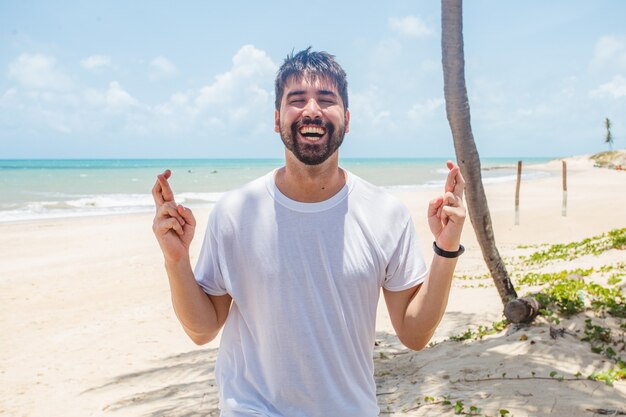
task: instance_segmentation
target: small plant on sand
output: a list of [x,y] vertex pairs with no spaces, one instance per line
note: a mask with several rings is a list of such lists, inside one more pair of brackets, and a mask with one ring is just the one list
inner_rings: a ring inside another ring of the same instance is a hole
[[455,415],[461,415],[467,417],[513,417],[507,409],[499,409],[497,416],[490,415],[482,413],[480,408],[473,405],[467,406],[463,400],[458,400],[453,403],[448,395],[444,395],[441,397],[425,396],[422,401],[417,401],[417,406],[407,410],[402,410],[405,412],[415,410],[427,406],[442,405],[440,406],[448,407],[453,410]]
[[626,305],[625,298],[619,286],[615,285],[609,288],[593,283],[587,285],[585,290],[592,296],[590,304],[593,310],[602,314],[608,313],[610,315],[615,317],[626,318]]
[[595,380],[604,381],[608,386],[613,386],[613,382],[626,379],[626,368],[622,367],[617,367],[604,371],[595,372],[591,375],[589,377],[590,380]]
[[506,320],[501,320],[503,321],[493,322],[491,326],[485,326],[479,325],[477,329],[468,328],[465,332],[458,335],[450,337],[450,340],[457,341],[473,340],[477,340],[481,339],[485,336],[495,334],[505,329],[510,323]]
[[477,275],[476,276],[463,274],[459,276],[455,275],[454,278],[456,280],[484,280],[491,279],[491,275],[490,275],[486,273],[485,274]]
[[624,334],[622,333],[621,338],[615,336],[610,329],[593,323],[591,319],[587,319],[585,322],[585,327],[584,336],[581,340],[589,342],[591,346],[591,350],[595,353],[603,354],[608,358],[616,361],[617,364],[624,364],[621,358],[617,356],[617,351],[624,351],[626,348],[626,342],[624,339]]
[[559,272],[547,273],[541,273],[531,272],[516,276],[516,283],[519,285],[535,286],[554,283],[560,281],[568,280],[570,276],[576,275],[582,277],[590,276],[595,270],[594,268],[580,269],[581,268],[573,270],[564,270]]
[[566,244],[557,244],[549,246],[547,249],[535,252],[527,257],[523,256],[519,258],[527,265],[541,265],[551,261],[559,259],[564,260],[570,260],[588,254],[598,255],[603,252],[610,249],[626,249],[626,228],[615,229],[601,235],[588,238],[578,242],[573,242]]
[[611,330],[602,326],[593,324],[592,319],[585,319],[585,330],[584,332],[585,336],[580,340],[587,341],[591,344],[591,348],[593,352],[598,353],[602,353],[605,349],[606,345],[612,342]]
[[[610,329],[593,323],[592,319],[585,319],[585,335],[581,340],[589,342],[591,346],[591,350],[596,353],[602,354],[611,360],[615,361],[616,366],[608,370],[596,371],[589,375],[588,379],[592,380],[603,381],[608,385],[612,386],[614,381],[626,379],[626,363],[621,358],[617,356],[616,348],[621,351],[625,350],[626,346],[623,333],[621,340],[615,340]],[[621,348],[617,347],[621,345]]]
[[554,316],[554,307],[561,314],[568,316],[581,312],[585,310],[585,300],[584,295],[585,284],[581,281],[558,281],[546,287],[539,293],[535,295],[536,299],[543,308],[539,312],[549,318]]
[[617,366],[608,370],[604,371],[597,371],[588,376],[588,380],[605,381],[606,385],[613,386],[614,381],[622,380],[626,379],[626,363],[618,360]]
[[[534,286],[543,285],[542,291],[533,295],[542,307],[540,313],[551,321],[558,323],[555,312],[568,316],[590,309],[602,315],[607,314],[615,317],[626,318],[626,300],[618,284],[607,287],[594,282],[586,283],[582,278],[594,273],[594,268],[584,270],[580,269],[572,271],[564,271],[553,273],[529,273],[519,279],[520,283]],[[597,271],[605,273],[617,269],[620,275],[623,264],[618,264],[618,267],[604,267]],[[577,279],[570,279],[574,274]],[[615,283],[615,273],[612,277]]]

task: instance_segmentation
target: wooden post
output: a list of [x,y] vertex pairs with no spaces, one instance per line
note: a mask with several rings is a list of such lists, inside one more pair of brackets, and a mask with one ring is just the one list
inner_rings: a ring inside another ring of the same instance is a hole
[[522,160],[518,161],[517,174],[517,181],[515,199],[515,225],[519,225],[519,197],[521,180],[522,164]]
[[562,210],[562,216],[566,217],[567,209],[567,165],[565,160],[562,161],[563,183],[563,189]]

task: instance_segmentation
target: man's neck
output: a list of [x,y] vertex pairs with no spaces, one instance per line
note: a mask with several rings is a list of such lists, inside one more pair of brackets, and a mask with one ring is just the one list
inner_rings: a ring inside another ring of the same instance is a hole
[[336,153],[323,163],[315,166],[305,165],[296,159],[291,152],[287,151],[285,167],[279,169],[276,174],[275,181],[276,185],[282,194],[293,200],[301,202],[310,203],[325,201],[340,191],[346,183],[346,173],[338,165],[338,154]]

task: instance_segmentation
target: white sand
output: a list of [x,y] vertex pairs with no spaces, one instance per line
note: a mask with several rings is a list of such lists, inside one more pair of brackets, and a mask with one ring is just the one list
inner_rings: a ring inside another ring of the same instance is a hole
[[[159,249],[151,231],[152,214],[114,216],[0,224],[0,335],[0,416],[187,416],[216,415],[217,396],[212,371],[219,340],[200,348],[189,341],[179,326],[170,305],[169,291]],[[492,417],[503,407],[516,416],[592,416],[586,408],[626,409],[626,381],[616,382],[614,388],[593,380],[557,381],[557,377],[571,378],[579,371],[584,375],[611,365],[601,356],[590,351],[589,344],[579,341],[582,318],[561,323],[572,332],[554,340],[547,334],[548,324],[541,318],[534,326],[508,330],[476,342],[441,342],[450,336],[462,333],[470,326],[485,325],[501,319],[502,305],[494,287],[466,288],[473,284],[491,282],[456,280],[447,312],[433,340],[440,343],[421,352],[410,352],[398,345],[382,302],[379,311],[376,357],[378,396],[383,415],[454,415],[452,409],[441,404],[423,405],[425,396],[462,401],[466,408],[476,406]],[[568,216],[561,217],[561,175],[522,183],[520,225],[514,226],[514,183],[487,185],[487,192],[498,248],[506,259],[529,251],[517,248],[519,244],[564,243],[597,235],[612,229],[626,227],[626,172],[594,168],[586,158],[568,159]],[[431,239],[425,219],[427,201],[438,192],[398,194],[412,212],[426,258],[431,257]],[[459,262],[458,275],[478,275],[487,272],[469,220],[462,239],[468,250]],[[612,250],[599,257],[592,256],[551,266],[556,270],[603,265],[626,261],[624,251]],[[197,255],[208,212],[195,213],[200,222],[191,253]],[[542,167],[560,173],[561,163],[556,161]],[[551,371],[557,371],[556,379],[548,377]],[[480,382],[476,379],[501,378],[506,378]]]

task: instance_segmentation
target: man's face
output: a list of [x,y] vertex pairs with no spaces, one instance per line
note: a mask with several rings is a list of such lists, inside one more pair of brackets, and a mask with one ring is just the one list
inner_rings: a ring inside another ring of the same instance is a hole
[[332,82],[322,78],[315,81],[309,81],[305,76],[300,80],[290,79],[285,87],[280,108],[275,114],[275,131],[279,133],[283,142],[288,150],[292,152],[297,159],[307,165],[318,165],[322,163],[335,153],[342,143],[344,136],[349,130],[349,112],[345,110],[342,100]]

